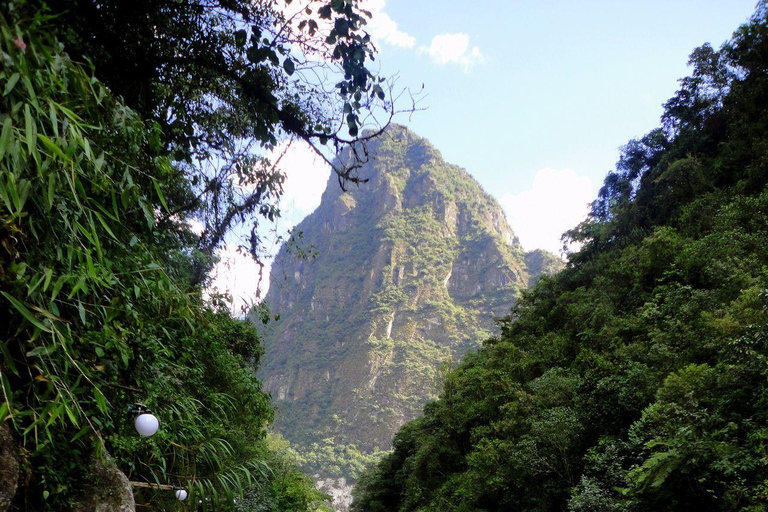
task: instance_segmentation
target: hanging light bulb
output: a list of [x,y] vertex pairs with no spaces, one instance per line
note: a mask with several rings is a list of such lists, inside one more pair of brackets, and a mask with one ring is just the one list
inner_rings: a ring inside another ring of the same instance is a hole
[[137,414],[134,421],[135,428],[140,435],[149,437],[155,434],[159,428],[159,420],[148,408],[141,404],[136,404],[128,408],[129,413]]
[[135,422],[136,431],[143,436],[151,436],[155,434],[159,428],[159,419],[151,413],[142,413],[136,417]]
[[175,491],[175,495],[178,500],[182,501],[186,499],[188,495],[187,491],[184,489],[179,489]]

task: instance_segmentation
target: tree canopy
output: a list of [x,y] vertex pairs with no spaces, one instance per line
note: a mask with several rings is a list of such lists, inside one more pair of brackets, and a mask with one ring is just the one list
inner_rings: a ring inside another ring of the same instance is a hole
[[[316,148],[338,174],[341,185],[360,180],[355,171],[366,158],[364,146],[356,143],[379,134],[397,112],[394,81],[376,75],[369,69],[376,50],[364,27],[371,14],[359,8],[357,0],[265,1],[133,0],[35,0],[67,40],[67,52],[77,60],[90,62],[102,83],[143,119],[156,123],[156,134],[177,172],[183,173],[191,189],[166,194],[169,216],[192,214],[205,225],[199,247],[209,255],[223,243],[224,235],[237,223],[252,227],[248,249],[259,258],[258,216],[272,220],[280,214],[275,201],[282,191],[282,176],[264,154],[285,137],[301,139]],[[330,144],[336,152],[352,147],[353,156],[343,168],[319,147]]]
[[501,332],[448,376],[440,399],[426,407],[424,417],[404,426],[394,439],[394,452],[363,477],[352,509],[360,511],[640,511],[765,510],[768,469],[766,454],[768,323],[768,197],[765,152],[768,130],[768,8],[762,2],[750,22],[737,30],[731,40],[717,50],[706,44],[691,54],[692,75],[681,80],[678,92],[666,105],[661,127],[623,147],[615,172],[609,174],[587,220],[567,235],[584,245],[559,275],[541,280],[501,323]]
[[[12,0],[0,9],[0,262],[0,428],[12,427],[26,474],[13,504],[20,509],[65,510],[92,489],[90,459],[107,454],[132,481],[183,486],[191,492],[189,503],[222,510],[234,509],[233,497],[258,490],[258,510],[316,510],[324,498],[296,468],[283,445],[265,434],[274,412],[254,375],[262,352],[254,326],[231,318],[219,297],[203,303],[200,289],[225,234],[239,224],[277,216],[282,177],[262,156],[284,136],[343,147],[361,140],[362,126],[378,126],[369,117],[383,113],[382,128],[393,112],[390,84],[367,70],[374,49],[363,29],[366,17],[354,1],[313,2],[296,16],[275,2]],[[161,419],[161,429],[153,438],[139,438],[127,410],[137,402],[151,408]],[[172,494],[149,490],[136,492],[137,501],[160,510],[176,502]],[[341,180],[355,180],[354,165],[337,171]],[[203,235],[196,235],[188,225],[193,217],[204,223]],[[250,250],[258,255],[259,240],[253,227]],[[327,74],[322,80],[313,78],[321,67]]]

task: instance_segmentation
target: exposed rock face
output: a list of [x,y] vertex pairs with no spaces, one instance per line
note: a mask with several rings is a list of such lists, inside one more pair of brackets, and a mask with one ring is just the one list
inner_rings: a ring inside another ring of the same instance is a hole
[[349,508],[352,502],[352,495],[353,485],[347,482],[347,479],[343,477],[337,478],[326,478],[322,479],[318,473],[314,476],[316,483],[316,488],[331,497],[331,504],[336,511],[342,512],[346,512]]
[[[104,461],[94,455],[86,482],[87,491],[74,500],[72,512],[135,512],[135,505],[133,493],[128,479],[110,459]],[[19,489],[21,471],[18,446],[7,423],[1,423],[0,428],[0,512],[8,511],[16,494]]]
[[18,486],[20,471],[18,449],[7,423],[0,423],[0,512],[4,512],[8,510],[16,493]]
[[88,492],[83,494],[76,502],[71,512],[135,512],[136,508],[132,489],[128,479],[111,460],[103,460],[94,456],[88,476]]
[[276,429],[300,447],[329,438],[338,444],[354,444],[364,453],[389,448],[396,429],[419,414],[427,401],[435,398],[440,385],[441,369],[474,348],[494,331],[493,317],[506,314],[518,294],[538,274],[527,267],[525,255],[497,202],[464,170],[444,162],[439,152],[423,139],[402,127],[394,127],[370,147],[372,158],[360,171],[370,181],[343,193],[332,175],[319,207],[295,229],[303,234],[301,247],[313,246],[316,258],[297,258],[290,244],[282,247],[273,265],[266,303],[280,318],[265,337],[266,356],[261,375],[278,408]]

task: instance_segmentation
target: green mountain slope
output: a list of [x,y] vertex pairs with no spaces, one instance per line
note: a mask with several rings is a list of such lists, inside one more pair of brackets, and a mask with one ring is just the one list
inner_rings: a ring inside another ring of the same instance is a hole
[[[403,127],[394,126],[368,148],[372,158],[360,173],[371,181],[343,193],[332,175],[319,208],[298,226],[304,247],[311,247],[316,257],[297,258],[289,246],[282,247],[273,267],[266,303],[280,318],[265,338],[266,356],[262,377],[278,406],[277,429],[292,442],[309,450],[309,468],[330,476],[356,476],[355,456],[389,448],[394,430],[420,413],[427,400],[435,399],[443,368],[463,355],[494,329],[493,317],[507,314],[517,296],[540,271],[553,272],[563,265],[552,255],[536,253],[536,273],[529,272],[525,253],[506,222],[502,209],[464,170],[444,162],[436,148]],[[345,445],[356,446],[344,455]]]
[[659,511],[766,510],[768,467],[768,184],[768,10],[762,5],[749,25],[741,28],[719,52],[706,45],[692,53],[693,73],[666,106],[662,128],[628,144],[593,206],[591,217],[571,234],[586,245],[554,279],[544,279],[518,303],[501,332],[447,377],[440,400],[427,406],[425,416],[403,427],[394,440],[394,451],[358,484],[355,511]]

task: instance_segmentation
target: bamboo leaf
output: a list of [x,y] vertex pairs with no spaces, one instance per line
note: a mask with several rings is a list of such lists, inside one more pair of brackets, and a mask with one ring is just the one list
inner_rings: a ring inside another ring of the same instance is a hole
[[75,442],[76,441],[91,431],[91,428],[87,426],[81,428],[78,432],[71,440],[71,442]]
[[102,226],[107,232],[114,240],[118,240],[117,236],[115,235],[109,226],[106,222],[102,215],[95,211],[94,212],[95,216]]
[[45,332],[52,332],[50,328],[46,326],[36,318],[34,314],[22,303],[12,296],[7,293],[3,291],[1,293],[13,306],[20,314],[32,324],[36,327],[40,329]]
[[20,375],[14,361],[4,341],[0,341],[0,352],[2,352],[3,357],[3,361],[6,367],[10,368],[11,372],[16,375]]
[[3,95],[3,96],[7,96],[14,88],[20,77],[20,74],[17,72],[12,75],[9,79],[4,90]]
[[37,134],[38,139],[40,139],[43,143],[54,155],[58,157],[62,160],[67,162],[70,161],[70,158],[62,152],[58,145],[52,140],[48,137],[42,134]]
[[0,135],[0,159],[2,159],[5,154],[8,150],[10,144],[12,132],[12,121],[10,116],[7,116],[3,123],[2,131]]
[[79,423],[76,415],[75,414],[65,402],[64,404],[64,408],[66,413],[73,425],[78,426],[79,426]]
[[53,274],[53,269],[49,268],[48,270],[47,268],[45,275],[45,279],[42,290],[43,292],[47,291],[48,288],[50,284]]
[[56,181],[56,174],[52,172],[48,174],[48,179],[47,196],[46,198],[47,202],[47,210],[50,211],[53,205],[53,203]]
[[78,311],[81,321],[85,326],[86,322],[86,312],[84,307],[81,301],[78,301]]
[[94,398],[96,402],[98,410],[106,414],[108,410],[108,406],[106,398],[102,392],[98,388],[94,388],[93,391]]
[[26,141],[28,148],[28,152],[31,157],[34,153],[36,148],[35,145],[35,125],[32,116],[31,109],[29,104],[25,104],[24,108],[25,120],[25,127]]
[[165,198],[157,181],[157,180],[152,179],[156,191],[161,202],[161,203],[166,211],[166,212],[170,213],[170,210],[166,202]]
[[4,402],[0,404],[0,424],[4,423],[6,420],[12,417],[8,403]]

